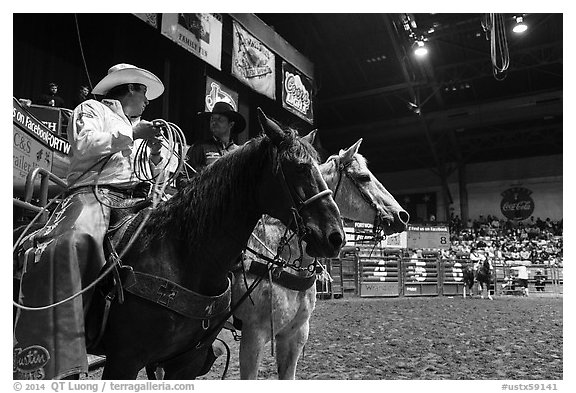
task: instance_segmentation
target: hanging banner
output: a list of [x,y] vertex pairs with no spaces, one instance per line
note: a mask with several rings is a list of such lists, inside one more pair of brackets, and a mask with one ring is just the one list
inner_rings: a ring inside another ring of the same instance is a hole
[[132,14],[155,28],[159,27],[158,26],[158,14],[156,13],[134,13]]
[[38,167],[43,168],[51,172],[60,177],[65,177],[69,163],[68,153],[70,149],[70,144],[65,140],[52,133],[41,121],[36,118],[15,99],[13,99],[13,178],[14,194],[23,194],[24,188],[28,172]]
[[233,21],[233,40],[232,63],[232,74],[241,81],[256,91],[272,99],[275,99],[275,55],[256,38],[235,21]]
[[305,120],[311,124],[313,123],[312,94],[312,84],[309,78],[308,78],[287,62],[283,61],[282,64],[282,103],[283,107]]
[[24,109],[20,103],[15,99],[13,99],[13,123],[34,137],[46,146],[55,151],[58,151],[64,154],[68,154],[70,149],[70,144],[64,139],[59,137],[49,130],[45,124],[30,114],[28,110]]
[[162,14],[161,33],[217,69],[221,71],[222,31],[222,23],[220,15],[216,14],[192,13],[194,14],[182,13],[177,14]]
[[42,122],[46,128],[48,128],[53,134],[58,135],[60,131],[62,122],[60,108],[32,104],[27,109],[34,117]]
[[235,111],[238,111],[238,93],[228,88],[219,82],[207,76],[206,84],[205,103],[205,111],[211,112],[215,103],[218,102],[225,102],[231,105]]

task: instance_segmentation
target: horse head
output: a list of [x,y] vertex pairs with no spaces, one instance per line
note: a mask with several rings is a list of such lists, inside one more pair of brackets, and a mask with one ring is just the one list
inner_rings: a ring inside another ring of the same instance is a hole
[[[317,161],[317,154],[308,142],[299,138],[297,132],[291,129],[284,129],[276,122],[266,117],[262,110],[258,109],[259,119],[262,128],[272,145],[272,171],[268,174],[270,178],[261,185],[259,192],[260,202],[264,208],[266,214],[279,219],[287,226],[300,235],[306,243],[306,252],[312,257],[333,257],[337,255],[345,241],[345,237],[339,210],[321,174]],[[270,187],[273,183],[277,187]]]
[[374,227],[383,231],[385,235],[406,231],[409,215],[371,172],[368,168],[366,159],[357,152],[363,139],[360,139],[346,150],[340,150],[339,154],[329,157],[325,164],[321,165],[321,170],[330,188],[334,190],[334,199],[337,200],[343,216],[360,222],[374,223]]

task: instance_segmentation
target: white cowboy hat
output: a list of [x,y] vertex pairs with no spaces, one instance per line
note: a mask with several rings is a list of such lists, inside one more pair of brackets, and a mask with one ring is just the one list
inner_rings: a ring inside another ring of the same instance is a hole
[[156,75],[148,71],[126,63],[122,63],[111,67],[108,71],[108,74],[93,88],[92,93],[102,95],[106,95],[111,88],[124,84],[135,83],[147,86],[146,99],[152,100],[160,96],[164,90],[164,85]]

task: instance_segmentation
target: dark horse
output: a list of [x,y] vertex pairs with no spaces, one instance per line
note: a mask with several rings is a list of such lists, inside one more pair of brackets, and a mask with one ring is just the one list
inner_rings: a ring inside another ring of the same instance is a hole
[[[134,245],[124,261],[136,271],[162,277],[204,296],[218,296],[230,290],[228,272],[244,248],[257,222],[263,214],[269,214],[298,231],[304,230],[308,253],[320,257],[335,257],[344,243],[344,233],[338,209],[318,168],[314,151],[310,145],[301,141],[293,130],[283,130],[260,111],[260,121],[267,136],[255,139],[210,166],[184,189],[152,212],[143,234]],[[103,342],[107,359],[103,379],[134,379],[142,366],[157,364],[164,368],[166,379],[183,379],[196,377],[199,367],[206,359],[208,346],[197,348],[207,330],[205,321],[188,318],[136,296],[127,295],[124,304],[115,304],[111,310],[107,329]]]
[[490,288],[492,281],[492,268],[488,258],[485,258],[480,268],[476,270],[474,266],[468,266],[464,269],[463,274],[464,288],[463,297],[466,297],[466,289],[467,287],[472,297],[472,291],[473,285],[476,281],[478,284],[478,289],[480,293],[481,298],[484,298],[483,294],[484,288],[486,288],[487,296],[490,300],[494,300],[493,299],[490,293]]
[[158,204],[149,214],[146,224],[122,260],[123,264],[131,267],[134,272],[126,285],[124,303],[113,302],[109,311],[108,322],[98,348],[90,352],[107,356],[102,379],[135,379],[144,366],[162,366],[166,379],[191,379],[200,375],[207,362],[211,344],[218,333],[220,324],[230,304],[230,283],[228,272],[237,260],[261,216],[267,214],[278,219],[302,236],[308,254],[319,257],[333,257],[337,255],[345,238],[339,211],[318,168],[317,155],[309,143],[302,141],[294,130],[282,128],[259,111],[259,119],[265,134],[252,140],[209,166],[169,200]]

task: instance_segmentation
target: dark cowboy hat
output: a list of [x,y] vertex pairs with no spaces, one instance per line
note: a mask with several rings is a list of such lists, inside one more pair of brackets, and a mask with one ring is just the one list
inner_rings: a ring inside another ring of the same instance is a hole
[[231,131],[232,133],[237,134],[243,131],[246,126],[246,122],[243,116],[239,112],[235,111],[231,105],[222,101],[218,101],[214,106],[211,112],[199,112],[198,115],[201,118],[209,118],[213,114],[220,114],[226,116],[229,120],[234,122],[234,125]]

